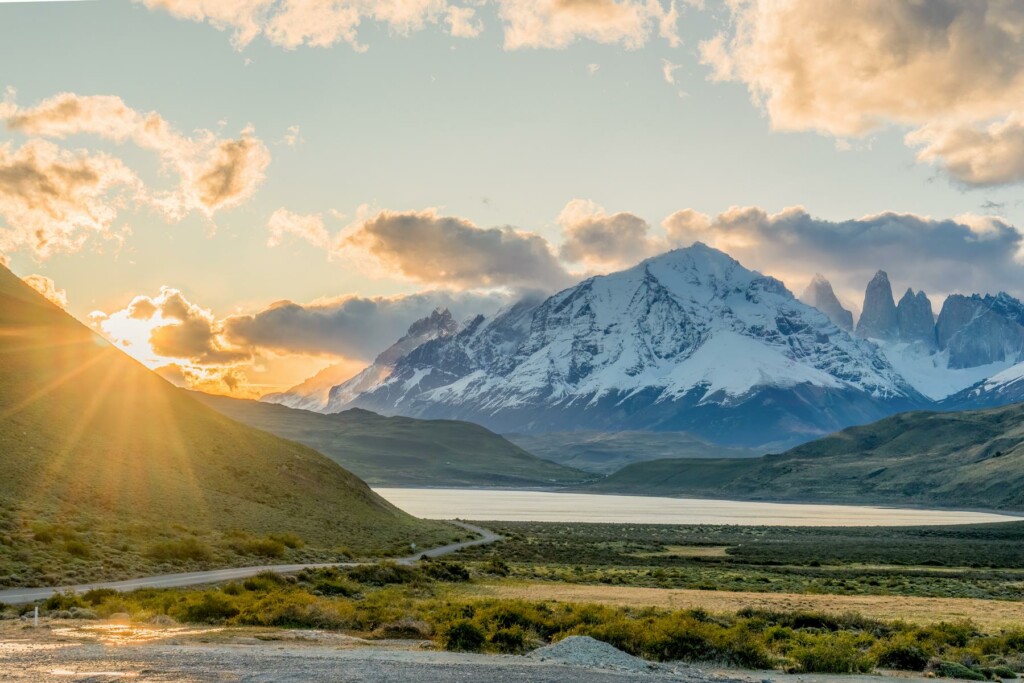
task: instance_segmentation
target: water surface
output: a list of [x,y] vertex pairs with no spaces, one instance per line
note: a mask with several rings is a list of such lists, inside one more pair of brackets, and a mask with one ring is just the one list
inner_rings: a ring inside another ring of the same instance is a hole
[[400,508],[415,516],[434,519],[468,519],[473,520],[666,524],[724,524],[780,526],[880,526],[935,525],[1020,521],[1021,517],[979,512],[893,508],[866,506],[774,503],[682,498],[471,489],[434,489],[376,488],[376,492]]

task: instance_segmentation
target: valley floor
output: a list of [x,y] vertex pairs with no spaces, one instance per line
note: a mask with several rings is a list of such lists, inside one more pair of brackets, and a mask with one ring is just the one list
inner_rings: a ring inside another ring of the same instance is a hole
[[704,609],[713,613],[728,613],[746,609],[771,610],[789,612],[816,612],[837,615],[855,613],[870,619],[882,620],[895,618],[925,624],[966,619],[987,630],[1018,627],[1024,623],[1024,602],[959,598],[933,598],[906,596],[802,594],[673,589],[629,586],[586,585],[542,582],[494,582],[468,585],[458,591],[466,597],[595,603],[627,607],[650,607],[675,610]]
[[777,678],[805,683],[876,683],[924,681],[922,676],[890,673],[865,676],[810,674],[791,676],[770,671],[699,668],[684,664],[655,665],[648,671],[617,670],[524,656],[453,653],[430,649],[429,643],[404,641],[370,641],[330,632],[231,628],[135,627],[113,624],[55,622],[32,629],[19,622],[0,626],[0,680],[21,683],[140,680],[168,683],[219,681],[259,681],[263,683],[329,682],[392,683],[400,681],[423,683],[475,682],[542,683],[627,683],[633,681],[672,681],[680,683],[759,683]]

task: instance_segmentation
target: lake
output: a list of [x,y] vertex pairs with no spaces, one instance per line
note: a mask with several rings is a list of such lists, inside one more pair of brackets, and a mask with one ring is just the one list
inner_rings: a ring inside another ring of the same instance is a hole
[[376,488],[378,494],[412,515],[425,518],[514,521],[670,524],[719,524],[785,526],[879,526],[934,525],[1019,521],[1020,517],[969,511],[911,509],[868,506],[774,503],[702,499],[475,489],[434,489]]

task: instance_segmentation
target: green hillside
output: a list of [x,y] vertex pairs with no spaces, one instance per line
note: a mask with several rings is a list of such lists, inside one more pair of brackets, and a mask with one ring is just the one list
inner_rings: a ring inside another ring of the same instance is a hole
[[685,432],[639,432],[635,431],[615,432],[582,431],[539,434],[506,434],[506,438],[534,455],[563,465],[598,474],[607,475],[635,462],[672,458],[744,458],[755,457],[760,454],[753,450],[716,445],[701,440]]
[[987,410],[952,413],[915,412],[897,415],[866,426],[852,428],[782,453],[749,460],[709,460],[675,459],[633,464],[591,486],[595,491],[771,500],[886,504],[1024,511],[1024,404]]
[[385,502],[356,477],[316,451],[228,419],[156,376],[36,293],[5,268],[0,268],[0,567],[0,585],[44,585],[55,582],[124,577],[153,571],[339,556],[340,547],[360,555],[407,548],[411,541],[425,546],[459,534],[443,523],[419,521]]
[[305,444],[327,455],[372,485],[389,486],[466,486],[538,487],[579,483],[589,477],[586,473],[540,459],[489,430],[468,422],[387,417],[368,411],[356,409],[328,415],[260,402],[197,394],[201,401],[236,420]]

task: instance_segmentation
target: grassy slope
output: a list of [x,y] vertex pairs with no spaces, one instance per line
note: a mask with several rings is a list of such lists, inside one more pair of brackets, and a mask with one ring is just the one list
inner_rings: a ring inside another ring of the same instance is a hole
[[564,465],[599,474],[610,474],[630,464],[637,462],[671,458],[746,458],[758,455],[756,451],[710,444],[684,432],[609,432],[583,431],[553,433],[537,435],[517,434],[505,435],[507,439],[526,450],[542,458]]
[[315,448],[373,485],[404,486],[507,486],[530,487],[577,483],[588,477],[585,473],[540,459],[485,428],[468,422],[386,417],[362,409],[328,415],[258,402],[197,394],[198,399],[234,419]]
[[416,541],[424,545],[452,536],[450,526],[415,519],[385,502],[356,477],[309,448],[232,421],[160,379],[34,292],[6,269],[0,268],[0,559],[0,584],[17,585],[61,578],[116,576],[148,569],[143,557],[148,543],[194,536],[213,553],[199,564],[237,562],[227,547],[247,535],[292,532],[313,549],[347,546],[357,553],[370,553]]
[[774,500],[802,500],[1024,510],[1024,404],[988,410],[953,413],[907,413],[891,417],[873,424],[849,429],[780,454],[746,461],[666,460],[634,464],[592,486],[601,491],[699,495]]

